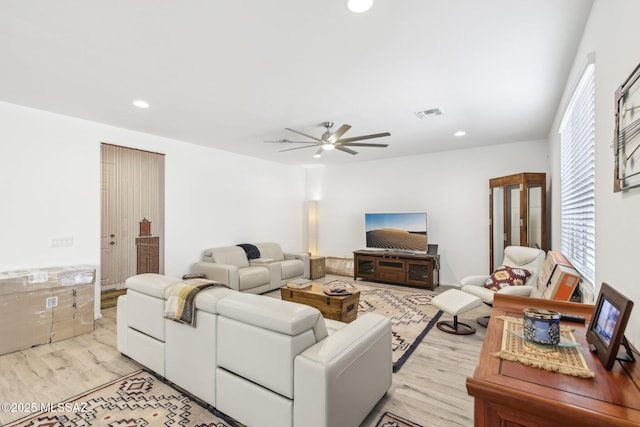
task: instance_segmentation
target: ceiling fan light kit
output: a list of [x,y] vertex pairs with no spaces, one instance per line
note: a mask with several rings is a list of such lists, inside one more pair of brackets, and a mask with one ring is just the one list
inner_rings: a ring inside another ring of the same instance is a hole
[[307,144],[304,146],[280,150],[281,152],[290,151],[312,147],[319,147],[314,156],[316,158],[320,157],[323,151],[328,151],[336,149],[353,155],[358,153],[350,148],[355,146],[362,147],[387,147],[389,144],[361,143],[355,142],[358,141],[375,138],[390,136],[389,132],[365,135],[348,138],[341,138],[351,127],[352,125],[344,124],[334,132],[331,132],[334,123],[329,121],[322,124],[326,129],[320,138],[289,128],[284,128],[289,131],[313,140],[311,141],[291,141],[287,139],[281,139],[277,141],[263,141],[267,142],[294,143],[303,144]]
[[347,8],[352,12],[356,13],[360,13],[368,11],[373,6],[373,0],[347,0],[346,3]]

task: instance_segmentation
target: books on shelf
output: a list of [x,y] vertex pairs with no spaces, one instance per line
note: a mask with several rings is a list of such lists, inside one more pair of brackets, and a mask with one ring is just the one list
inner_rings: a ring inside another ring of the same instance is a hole
[[312,283],[312,281],[307,279],[299,278],[295,278],[297,279],[292,279],[287,282],[287,287],[296,289],[300,289],[308,287],[310,287]]

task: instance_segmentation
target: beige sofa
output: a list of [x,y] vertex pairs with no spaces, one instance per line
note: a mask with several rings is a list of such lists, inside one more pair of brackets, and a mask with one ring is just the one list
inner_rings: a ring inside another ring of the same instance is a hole
[[244,249],[239,246],[234,246],[211,248],[204,251],[203,260],[192,265],[191,272],[204,274],[206,278],[228,285],[231,289],[251,293],[262,293],[282,287],[288,280],[299,277],[309,278],[309,255],[305,253],[298,253],[284,252],[278,243],[270,242],[254,244],[261,254],[259,258],[249,259]]
[[156,274],[143,274],[127,279],[127,294],[118,298],[117,313],[117,345],[119,351],[242,423],[254,427],[358,427],[391,386],[391,321],[380,314],[367,313],[348,324],[323,318],[316,308],[264,296],[242,293],[222,287],[213,287],[200,292],[195,298],[196,316],[195,327],[163,318],[164,308],[170,288],[181,280]]

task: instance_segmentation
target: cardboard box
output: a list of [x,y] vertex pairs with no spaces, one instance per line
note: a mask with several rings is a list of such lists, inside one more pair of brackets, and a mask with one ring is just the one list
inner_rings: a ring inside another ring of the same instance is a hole
[[574,268],[558,264],[555,267],[544,293],[544,298],[549,299],[569,301],[580,280],[580,275]]
[[555,270],[558,265],[568,267],[573,269],[573,266],[567,258],[559,252],[553,251],[548,251],[540,271],[536,287],[531,293],[531,297],[538,298],[546,298],[545,295],[550,281]]
[[0,354],[3,354],[72,337],[93,330],[95,275],[95,269],[84,266],[74,266],[4,272],[0,272]]
[[3,295],[0,298],[0,355],[42,344],[49,343],[51,330],[52,310],[46,307],[47,300],[51,295],[50,290],[37,290]]
[[354,260],[351,258],[345,258],[327,257],[325,263],[325,270],[327,274],[333,274],[338,275],[349,276],[353,277],[354,272],[353,268]]
[[542,268],[540,277],[542,281],[546,284],[549,280],[555,269],[556,265],[562,265],[567,267],[574,268],[574,267],[571,263],[564,255],[559,252],[553,251],[548,251],[544,262]]

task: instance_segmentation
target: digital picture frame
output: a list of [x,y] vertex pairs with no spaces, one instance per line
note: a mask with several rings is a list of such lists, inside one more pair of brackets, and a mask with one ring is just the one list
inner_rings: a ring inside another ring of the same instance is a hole
[[[592,351],[597,354],[604,367],[608,370],[612,369],[616,359],[634,361],[634,357],[624,336],[625,329],[634,303],[609,285],[603,282],[598,296],[587,332],[586,337]],[[621,344],[625,347],[626,353],[617,354]]]

